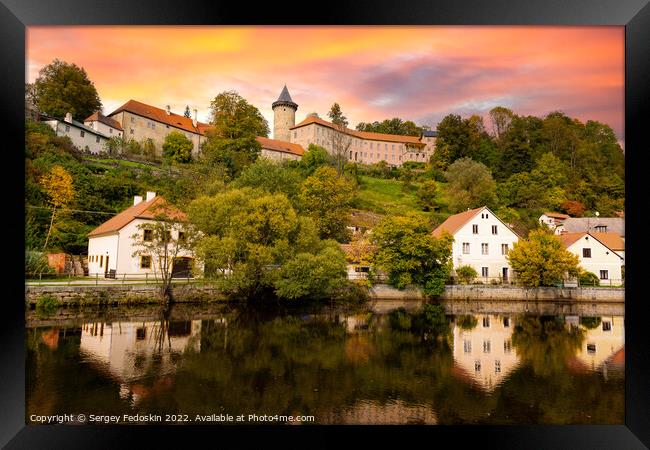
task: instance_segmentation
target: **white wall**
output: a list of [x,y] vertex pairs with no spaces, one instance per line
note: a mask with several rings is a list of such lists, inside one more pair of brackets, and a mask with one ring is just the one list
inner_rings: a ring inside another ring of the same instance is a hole
[[[108,270],[112,269],[116,271],[117,265],[117,259],[118,237],[117,233],[115,234],[107,235],[89,238],[88,253],[88,266],[89,276],[94,276],[98,274],[103,277],[106,270],[106,258],[108,255]],[[100,256],[104,256],[101,260],[102,264],[100,267]]]
[[297,160],[301,159],[301,156],[295,154],[284,152],[263,148],[261,152],[261,157],[269,159],[273,161],[292,160]]
[[110,137],[122,137],[122,131],[115,128],[109,126],[99,121],[89,121],[84,123],[85,125],[90,127],[99,132]]
[[[462,265],[471,265],[478,273],[478,280],[482,279],[482,267],[488,267],[488,277],[492,279],[501,276],[503,267],[508,267],[508,278],[512,280],[513,274],[505,255],[502,254],[501,244],[507,244],[510,251],[518,240],[517,235],[499,220],[489,210],[484,209],[456,232],[452,246],[453,264],[455,269]],[[463,243],[469,243],[470,249],[470,254],[463,254]],[[488,243],[488,255],[482,255],[482,243]],[[473,225],[478,225],[478,234],[473,234]],[[497,227],[497,234],[493,236],[492,231],[493,224]],[[487,219],[481,216],[487,214]]]
[[[586,235],[568,247],[568,250],[578,256],[580,261],[580,266],[584,269],[595,274],[600,277],[600,270],[608,270],[608,280],[601,280],[600,285],[609,285],[611,280],[611,285],[620,285],[622,277],[621,270],[622,260],[616,253],[609,249],[591,236]],[[591,257],[587,258],[583,257],[583,249],[591,248]]]
[[[79,150],[84,151],[87,145],[89,151],[94,154],[97,154],[105,151],[105,145],[108,140],[107,138],[99,136],[81,128],[78,128],[76,125],[62,121],[56,120],[49,121],[44,121],[53,128],[58,136],[68,136]],[[80,136],[83,132],[84,136]]]

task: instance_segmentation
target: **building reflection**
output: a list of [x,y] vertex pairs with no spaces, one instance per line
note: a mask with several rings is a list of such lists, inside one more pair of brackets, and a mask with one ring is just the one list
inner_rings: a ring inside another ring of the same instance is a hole
[[[134,404],[154,392],[171,386],[171,376],[174,372],[182,354],[188,351],[200,351],[200,342],[201,320],[183,321],[166,321],[125,322],[107,323],[103,322],[87,323],[82,326],[81,333],[80,352],[87,361],[99,367],[120,384],[120,397],[129,398]],[[153,380],[146,383],[143,381],[149,374],[153,374]]]
[[621,370],[624,368],[624,340],[625,336],[624,327],[624,317],[620,316],[602,316],[594,328],[585,329],[585,337],[580,349],[576,354],[576,358],[585,371],[601,371],[606,377],[608,370],[612,369]]
[[456,317],[453,326],[453,345],[454,373],[461,378],[465,378],[485,391],[492,391],[518,366],[519,360],[516,350],[512,345],[512,335],[515,325],[512,316],[492,315],[476,315],[472,316],[462,316],[471,322],[472,317],[476,320],[476,324],[471,329],[463,328],[459,323],[461,317]]

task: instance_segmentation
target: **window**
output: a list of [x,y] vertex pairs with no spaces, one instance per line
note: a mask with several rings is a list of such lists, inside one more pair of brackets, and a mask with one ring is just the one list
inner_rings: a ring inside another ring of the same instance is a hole
[[169,231],[164,231],[163,234],[163,238],[165,242],[167,242],[171,241],[171,232]]
[[149,229],[145,229],[143,233],[143,241],[147,241],[148,242],[153,240],[153,230]]
[[587,344],[587,353],[590,354],[595,354],[596,352],[596,344],[592,343],[588,343],[590,344]]
[[486,353],[490,353],[491,349],[491,344],[490,340],[485,340],[487,341],[483,341],[483,352]]
[[470,252],[470,243],[463,243],[462,246],[462,250],[463,254],[469,254]]
[[509,328],[510,326],[510,321],[509,317],[504,317],[503,320],[503,324],[504,328]]
[[298,132],[294,131],[294,138],[297,138],[297,133]]
[[583,248],[583,257],[586,258],[591,258],[591,248]]
[[475,370],[476,372],[480,372],[481,370],[481,362],[477,360],[476,362],[475,360]]
[[109,128],[109,133],[112,134],[113,133],[113,129],[111,128]]
[[610,321],[603,321],[602,324],[602,330],[605,331],[611,331],[612,327],[610,326],[612,325]]
[[100,258],[100,262],[99,266],[100,268],[103,267],[103,255],[101,255]]
[[387,150],[388,150],[388,145],[386,144],[384,144],[384,149]]
[[478,225],[472,225],[472,230],[473,234],[478,234]]
[[178,241],[181,243],[185,243],[186,236],[184,232],[179,231],[178,236]]
[[151,126],[152,129],[155,129],[155,123],[152,123]]
[[506,340],[505,342],[504,340],[504,353],[509,354],[507,353],[511,353],[512,348],[512,344],[510,340]]
[[488,243],[482,243],[481,246],[482,254],[484,255],[488,255],[489,253]]
[[131,128],[130,130],[130,134],[134,134],[134,129]]
[[595,228],[597,232],[601,232],[602,233],[607,231],[607,226],[605,225],[597,225]]
[[130,120],[131,123],[135,123],[135,118],[133,117],[131,117]]
[[68,125],[65,126],[65,131],[68,132],[70,131],[70,126]]
[[484,316],[482,319],[482,323],[484,328],[489,328],[490,326],[490,318],[488,316]]
[[471,353],[472,348],[471,341],[469,340],[464,340],[463,343],[464,353]]
[[146,327],[136,328],[136,340],[144,340],[146,336]]
[[140,268],[143,269],[150,269],[151,267],[151,256],[141,256],[140,263]]
[[493,235],[497,235],[497,225],[492,225],[492,233]]
[[100,140],[99,136],[96,136],[96,143],[99,143],[100,141]]
[[600,270],[600,279],[603,280],[607,280],[608,278],[608,270]]
[[386,154],[385,153],[384,158],[387,162],[388,158],[388,155]]
[[502,255],[507,255],[509,251],[509,245],[507,244],[503,244],[502,243],[501,248]]
[[495,373],[500,373],[501,371],[501,365],[500,360],[495,360]]
[[373,149],[373,144],[371,141],[370,146],[370,148]]
[[85,131],[81,130],[80,132],[80,136],[83,137],[85,136]]
[[488,267],[482,267],[482,277],[488,277]]

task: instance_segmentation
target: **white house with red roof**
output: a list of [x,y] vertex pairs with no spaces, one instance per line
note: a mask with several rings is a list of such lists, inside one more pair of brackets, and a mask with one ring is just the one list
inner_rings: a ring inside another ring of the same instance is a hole
[[623,264],[623,257],[609,246],[616,247],[617,242],[621,240],[620,236],[615,233],[598,233],[579,232],[575,233],[565,233],[558,236],[566,249],[579,257],[580,265],[584,270],[591,272],[599,277],[601,285],[619,285],[623,284],[621,267]]
[[43,122],[49,125],[55,132],[57,136],[67,136],[72,141],[73,145],[81,151],[97,154],[104,152],[110,136],[91,126],[73,120],[71,113],[67,113],[63,120],[51,117],[43,116]]
[[85,119],[83,124],[109,137],[122,137],[123,133],[123,129],[119,122],[109,117],[104,116],[101,112],[96,112]]
[[445,233],[451,234],[454,239],[452,246],[452,257],[454,269],[466,265],[472,266],[478,274],[478,279],[484,282],[499,281],[507,282],[511,280],[513,275],[506,256],[520,237],[506,224],[501,221],[487,206],[478,208],[459,213],[451,216],[435,229],[432,234],[436,237],[440,237]]
[[539,222],[545,225],[549,228],[554,230],[557,227],[563,224],[563,222],[567,219],[571,217],[566,214],[554,212],[545,212],[539,217]]
[[[88,254],[88,271],[90,276],[105,276],[113,270],[117,277],[149,276],[153,277],[160,272],[160,261],[156,261],[154,255],[134,255],[135,251],[141,249],[137,245],[138,240],[149,241],[153,239],[153,229],[147,230],[146,225],[155,223],[158,216],[162,214],[178,222],[178,226],[173,226],[171,240],[182,239],[184,231],[180,224],[187,218],[184,213],[168,204],[163,197],[157,196],[155,192],[147,192],[145,200],[140,196],[135,196],[133,205],[100,225],[89,233]],[[188,251],[180,251],[177,258],[171,266],[172,273],[187,273],[188,269],[194,258],[193,254]]]

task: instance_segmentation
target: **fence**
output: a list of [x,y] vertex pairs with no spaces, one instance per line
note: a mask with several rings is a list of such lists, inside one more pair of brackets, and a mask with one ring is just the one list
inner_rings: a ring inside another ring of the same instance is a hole
[[[447,284],[482,285],[509,285],[521,287],[526,287],[519,278],[512,278],[505,280],[501,276],[493,277],[479,277],[477,276],[470,280],[461,280],[460,277],[452,277]],[[553,286],[562,288],[581,287],[624,287],[624,279],[605,279],[589,283],[585,282],[581,283],[578,279],[568,279],[559,282]]]
[[[105,274],[101,273],[92,274],[85,276],[76,276],[69,274],[43,273],[26,273],[26,283],[34,285],[45,284],[84,285],[97,285],[102,284],[106,285],[121,284],[156,284],[163,283],[160,274],[152,273],[117,273],[113,270]],[[196,278],[188,273],[183,273],[182,276],[172,275],[172,283],[176,284],[182,283],[205,284],[211,282],[203,278]]]

